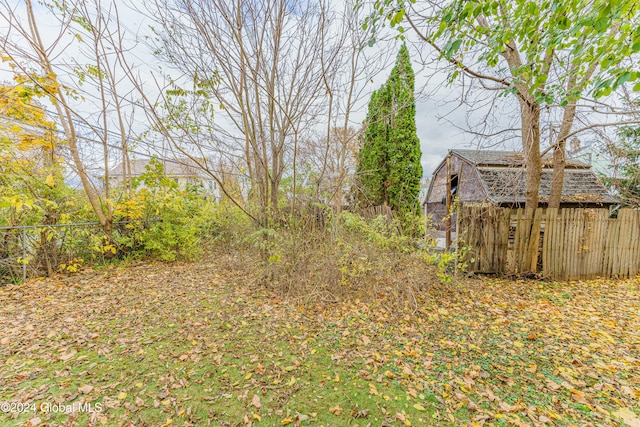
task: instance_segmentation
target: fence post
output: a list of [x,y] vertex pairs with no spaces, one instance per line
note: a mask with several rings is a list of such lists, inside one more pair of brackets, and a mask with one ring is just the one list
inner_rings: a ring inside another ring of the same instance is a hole
[[27,274],[26,255],[27,257],[26,240],[26,228],[22,228],[22,270],[23,282],[26,282]]

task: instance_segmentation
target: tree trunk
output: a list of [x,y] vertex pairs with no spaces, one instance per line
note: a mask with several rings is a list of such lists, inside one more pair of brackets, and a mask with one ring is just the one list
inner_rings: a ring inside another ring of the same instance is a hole
[[[50,93],[49,95],[56,98],[55,107],[66,137],[75,167],[88,199],[99,222],[110,241],[112,240],[112,224],[113,220],[112,216],[105,213],[102,207],[100,198],[90,181],[89,176],[80,157],[77,145],[77,136],[73,120],[73,113],[68,105],[62,88],[58,88],[56,93]],[[33,38],[32,42],[37,52],[40,65],[44,75],[55,75],[51,62],[41,38],[36,23],[31,0],[27,0],[26,4],[31,33]]]
[[565,167],[566,162],[565,155],[566,139],[558,139],[558,140],[554,148],[553,157],[553,173],[549,199],[548,204],[548,208],[559,208],[560,206],[563,187]]
[[526,182],[525,208],[528,210],[535,210],[538,206],[540,184],[542,172],[542,162],[540,150],[540,106],[532,100],[520,100],[521,107],[522,137],[523,149],[525,158]]
[[522,273],[534,270],[537,262],[539,232],[534,227],[535,212],[538,207],[539,190],[542,172],[542,162],[540,150],[540,106],[532,99],[528,97],[520,100],[522,123],[522,142],[525,159],[526,181],[526,191],[524,224],[519,225],[526,227],[522,244],[517,250],[517,272]]
[[566,158],[566,142],[572,127],[576,111],[576,103],[566,106],[564,112],[562,122],[554,149],[553,160],[553,175],[548,206],[550,208],[559,208],[560,206],[563,187]]

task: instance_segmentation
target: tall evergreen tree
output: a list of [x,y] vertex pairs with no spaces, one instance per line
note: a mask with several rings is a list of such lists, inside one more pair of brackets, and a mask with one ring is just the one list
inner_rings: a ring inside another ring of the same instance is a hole
[[361,200],[373,205],[386,204],[396,210],[404,212],[418,212],[418,196],[422,174],[420,142],[417,136],[415,121],[414,76],[407,47],[403,45],[398,54],[395,65],[385,85],[377,91],[373,93],[369,104],[362,147],[359,155],[358,174],[361,186]]

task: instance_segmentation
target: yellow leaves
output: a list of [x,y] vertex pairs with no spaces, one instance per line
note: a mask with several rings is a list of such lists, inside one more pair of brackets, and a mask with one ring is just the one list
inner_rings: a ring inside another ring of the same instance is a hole
[[291,377],[291,379],[285,384],[290,387],[291,387],[296,383],[296,379],[295,377]]
[[634,413],[634,412],[627,408],[621,408],[611,414],[622,419],[627,426],[634,427],[640,427],[640,417]]
[[373,395],[379,395],[379,392],[376,387],[373,383],[369,383],[369,393]]
[[291,424],[293,421],[294,420],[290,417],[286,417],[286,418],[282,420],[280,424],[284,426],[285,425]]
[[572,398],[575,402],[587,405],[590,403],[585,399],[584,393],[578,390],[573,389],[575,390],[571,390]]
[[413,409],[414,408],[420,411],[425,411],[426,409],[425,407],[418,403],[417,403],[413,405]]
[[53,175],[49,174],[49,176],[48,174],[45,180],[45,183],[51,188],[53,188],[55,185],[55,181]]
[[119,394],[118,392],[117,398],[118,400],[122,400],[126,399],[127,395],[127,393],[125,392],[120,392]]

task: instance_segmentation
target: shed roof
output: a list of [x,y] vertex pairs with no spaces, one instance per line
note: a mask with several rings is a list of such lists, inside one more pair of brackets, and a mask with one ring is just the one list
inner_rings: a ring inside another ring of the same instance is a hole
[[[514,167],[524,165],[524,157],[523,153],[515,151],[491,150],[469,149],[454,149],[450,151],[456,154],[468,161],[478,166],[510,166]],[[576,159],[566,160],[566,168],[589,168],[589,165]],[[553,158],[551,152],[543,157],[543,166],[548,167],[552,167]]]
[[[513,151],[466,149],[452,149],[448,155],[455,155],[474,166],[487,199],[496,204],[524,204],[526,200],[526,175],[524,165],[524,157],[522,153]],[[610,194],[592,170],[590,165],[580,161],[573,160],[566,163],[561,204],[588,204],[610,205],[620,202]],[[542,204],[547,202],[550,194],[553,172],[553,160],[551,155],[547,155],[543,160],[543,166],[539,194],[539,200]],[[445,159],[434,172],[434,176],[445,166]],[[428,194],[431,194],[432,189],[436,182],[435,178],[431,182]]]
[[[495,167],[479,166],[477,170],[489,200],[497,204],[517,203],[521,204],[525,202],[526,196],[526,175],[523,167]],[[565,171],[561,203],[582,203],[608,205],[618,203],[616,199],[612,196],[589,168],[570,168]],[[549,198],[553,173],[553,169],[543,169],[539,192],[539,201],[545,203]]]

